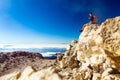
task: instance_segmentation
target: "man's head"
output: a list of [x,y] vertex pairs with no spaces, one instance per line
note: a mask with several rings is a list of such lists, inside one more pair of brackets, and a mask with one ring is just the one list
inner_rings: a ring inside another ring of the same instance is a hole
[[94,14],[91,12],[90,11],[89,16],[92,16]]

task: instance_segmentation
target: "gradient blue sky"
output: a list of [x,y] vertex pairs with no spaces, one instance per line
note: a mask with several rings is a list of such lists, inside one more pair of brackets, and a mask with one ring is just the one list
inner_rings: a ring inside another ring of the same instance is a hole
[[6,44],[9,43],[11,44],[16,43],[22,44],[27,43],[31,44],[48,43],[67,43],[71,42],[71,40],[75,39],[77,40],[79,36],[79,30],[81,29],[82,25],[88,22],[89,22],[88,17],[89,17],[88,14],[91,10],[99,19],[99,24],[107,18],[110,18],[115,17],[120,15],[120,7],[119,9],[120,0],[0,0],[0,43]]

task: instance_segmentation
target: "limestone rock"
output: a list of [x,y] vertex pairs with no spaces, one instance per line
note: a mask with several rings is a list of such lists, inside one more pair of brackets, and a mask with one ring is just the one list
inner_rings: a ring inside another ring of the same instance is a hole
[[114,63],[118,69],[119,68],[120,71],[120,17],[117,17],[113,19],[109,19],[107,20],[103,23],[102,24],[100,27],[99,31],[98,29],[99,35],[99,36],[101,39],[100,44],[99,45],[104,49],[105,49],[106,58],[107,56],[113,65]]
[[[79,40],[77,46],[77,55],[79,56],[76,58],[82,62],[85,62],[86,60],[85,58],[87,57],[89,59],[91,58],[92,60],[93,62],[95,58],[92,59],[92,57],[92,56],[96,55],[96,56],[98,55],[99,57],[99,54],[103,56],[102,58],[105,58],[109,60],[111,64],[113,64],[118,68],[120,69],[120,42],[120,17],[117,17],[113,19],[109,19],[102,23],[103,24],[99,26],[94,24],[90,25],[90,24],[83,25],[85,26],[83,33],[80,35]],[[89,27],[93,27],[93,26],[95,27],[96,25],[96,29],[92,28]],[[96,61],[97,63],[97,60],[95,60]]]
[[33,68],[29,66],[25,68],[25,69],[22,73],[18,72],[14,72],[7,75],[5,75],[1,77],[0,76],[0,80],[61,80],[60,76],[53,71],[55,70],[51,68],[45,69],[47,70],[36,71],[33,69],[31,69]]
[[73,40],[69,46],[68,44],[67,51],[65,53],[65,57],[64,55],[61,62],[60,60],[60,67],[62,68],[66,67],[73,68],[79,66],[79,61],[77,60],[76,59],[77,54],[76,56],[76,52],[75,48],[76,50],[77,41],[75,40]]
[[0,80],[17,80],[18,75],[19,77],[20,72],[14,72],[9,74],[8,74],[1,77],[0,76]]
[[[114,67],[119,72],[120,68],[120,33],[120,17],[117,17],[113,19],[109,19],[102,23],[102,25],[92,24],[86,24],[84,25],[84,29],[79,38],[78,42],[76,41],[72,41],[70,45],[67,48],[67,52],[66,50],[65,55],[60,63],[62,69],[63,68],[69,68],[71,65],[72,67],[71,69],[77,68],[76,71],[73,71],[72,76],[72,77],[68,79],[73,80],[105,80],[114,79],[114,78],[110,78],[111,76],[113,77],[113,74],[115,74],[119,75],[119,73],[113,73],[109,73],[110,69],[111,70],[111,72]],[[74,66],[72,65],[76,63],[77,66]],[[79,63],[75,62],[73,61],[79,61]],[[115,79],[117,79],[116,75],[115,78]],[[81,74],[76,74],[79,73]],[[80,76],[82,77],[79,77]]]
[[116,17],[115,19],[108,19],[103,23],[102,24],[100,27],[100,32],[99,33],[102,39],[101,45],[102,44],[101,46],[106,50],[112,53],[114,53],[114,55],[116,55],[120,56],[120,17]]
[[93,73],[93,75],[92,80],[101,80],[101,74],[99,73]]

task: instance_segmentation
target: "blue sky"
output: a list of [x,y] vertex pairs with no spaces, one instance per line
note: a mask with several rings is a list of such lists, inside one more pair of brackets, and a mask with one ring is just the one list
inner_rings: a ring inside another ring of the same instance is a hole
[[98,16],[99,22],[100,23],[106,19],[106,18],[110,18],[115,17],[120,15],[120,10],[119,6],[120,2],[119,0],[0,0],[0,43],[6,44],[8,43],[12,44],[16,43],[23,44],[27,43],[30,44],[51,43],[69,43],[72,41],[71,40],[75,39],[77,40],[79,36],[79,30],[81,29],[82,25],[89,22],[88,17],[89,12],[93,11],[92,12],[97,16]]

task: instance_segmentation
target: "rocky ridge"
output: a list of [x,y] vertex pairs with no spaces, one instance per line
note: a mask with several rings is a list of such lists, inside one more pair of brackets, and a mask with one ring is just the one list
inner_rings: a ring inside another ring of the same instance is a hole
[[[71,49],[72,51],[72,53],[66,52],[64,57],[60,64],[61,66],[59,67],[64,68],[67,66],[67,68],[71,66],[72,69],[71,74],[68,78],[64,79],[67,80],[67,79],[74,80],[113,80],[120,79],[120,59],[120,34],[120,17],[117,17],[113,19],[108,19],[99,26],[96,24],[87,24],[83,25],[85,26],[84,30],[81,34],[79,38],[78,43],[74,41],[72,42],[68,48],[68,52],[69,50],[71,52]],[[72,63],[72,65],[68,64],[68,62],[73,62],[71,61],[78,61],[80,62],[75,65]],[[70,47],[73,43],[74,45],[74,46],[70,48]],[[70,56],[72,58],[69,60]],[[73,48],[74,48],[73,51],[72,48]],[[65,75],[61,74],[62,75],[64,76]],[[69,77],[72,76],[72,77],[73,78]],[[78,68],[75,67],[77,66]]]
[[[84,27],[85,27],[83,31],[80,36],[78,41],[73,40],[70,45],[68,45],[67,49],[61,61],[60,61],[55,65],[50,68],[39,71],[33,72],[32,71],[33,69],[28,67],[28,68],[25,69],[22,73],[18,72],[19,76],[17,74],[13,73],[6,75],[2,76],[0,79],[0,80],[120,80],[120,17],[115,17],[117,18],[108,19],[99,26],[100,25],[94,24],[85,24]],[[31,72],[28,77],[28,75],[22,75],[24,72],[25,71],[27,71]],[[21,79],[21,77],[25,77],[23,78]],[[12,75],[14,76],[11,76]],[[15,79],[12,79],[13,78]]]
[[[46,60],[43,57],[40,53],[25,52],[25,51],[15,51],[15,52],[2,52],[0,53],[0,76],[10,72],[9,73],[12,72],[12,71],[17,70],[17,71],[22,71],[24,68],[28,66],[32,66],[35,70],[41,70],[43,68],[47,67],[48,66],[52,65],[53,62],[50,61],[50,60]],[[47,64],[47,62],[49,62],[50,61],[51,62],[51,64]],[[41,67],[40,67],[41,66]]]

